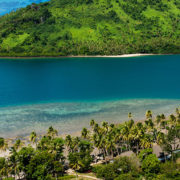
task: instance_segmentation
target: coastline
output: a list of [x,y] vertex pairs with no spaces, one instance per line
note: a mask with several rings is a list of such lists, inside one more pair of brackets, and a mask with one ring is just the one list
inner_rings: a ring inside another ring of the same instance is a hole
[[106,121],[110,123],[120,123],[128,120],[127,114],[130,112],[132,113],[135,121],[144,119],[144,114],[148,109],[152,110],[154,115],[161,113],[168,114],[175,110],[175,108],[179,107],[180,99],[148,99],[123,99],[107,101],[95,102],[60,102],[52,103],[32,104],[26,105],[1,108],[0,111],[1,130],[0,137],[9,138],[23,138],[28,136],[32,131],[36,131],[38,134],[43,135],[50,126],[56,127],[60,135],[69,134],[73,134],[80,131],[84,127],[89,127],[89,121],[92,119],[96,120],[97,122]]
[[61,56],[20,56],[14,57],[4,56],[0,56],[0,59],[33,59],[48,58],[56,58],[54,59],[59,58],[125,58],[132,57],[147,56],[163,55],[174,55],[172,54],[153,54],[143,53],[145,54],[141,53],[137,53],[135,54],[130,54],[114,55],[79,55],[75,56],[77,55]]
[[[140,112],[137,110],[132,111],[132,109],[127,108],[128,103],[125,102],[125,107],[129,110],[126,112],[132,112],[135,123],[140,122],[144,122],[145,120],[145,115],[144,117],[145,111],[146,110],[151,109],[153,113],[153,119],[155,118],[157,114],[165,113],[166,117],[170,115],[173,111],[174,113],[175,108],[179,106],[176,105],[179,105],[179,99],[175,104],[173,103],[167,103],[167,101],[166,101],[158,108],[157,106],[150,108],[149,109],[149,105],[153,105],[152,102],[149,102],[145,109]],[[117,121],[114,121],[114,118],[117,116],[113,116],[113,114],[109,112],[108,112],[103,116],[98,117],[100,118],[94,118],[97,123],[100,123],[105,119],[105,121],[109,123],[113,123],[117,125],[125,122],[128,121],[127,113],[125,113],[127,118],[123,117],[119,117]],[[29,140],[29,135],[21,136],[22,135],[17,136],[19,135],[16,136],[4,138],[8,141],[9,146],[12,146],[16,139],[21,139],[23,143],[27,146],[30,144],[31,144]],[[75,129],[78,131],[63,132],[59,131],[59,133],[58,137],[60,137],[64,139],[67,135],[71,135],[73,137],[79,136],[81,135],[81,131],[83,127],[79,128],[81,129]],[[0,157],[8,157],[10,152],[7,150],[5,151],[0,151]],[[82,118],[78,117],[82,120],[83,119],[85,119],[86,128],[90,129],[89,123],[90,119],[93,119],[89,117],[87,122],[86,118],[83,116]],[[42,133],[40,133],[36,131],[38,135],[39,138],[45,135],[46,131],[45,131]],[[132,104],[130,105],[134,106],[134,105],[138,106],[138,101],[136,101]],[[111,118],[109,120],[105,118],[107,116],[108,113]],[[55,126],[51,124],[52,126],[56,128],[57,127],[55,124]],[[83,123],[83,121],[81,121],[77,123]],[[111,110],[113,109],[111,108],[110,108]],[[136,115],[140,114],[139,115],[139,116]],[[74,121],[71,122],[74,123]],[[47,129],[48,128],[44,129],[47,130]],[[155,110],[156,108],[156,112]]]
[[84,55],[80,56],[82,55],[76,56],[66,56],[69,57],[96,57],[111,58],[118,58],[131,57],[146,56],[159,55],[161,54],[144,54],[138,53],[136,54],[130,54],[116,55],[98,55],[92,56],[94,55],[90,56],[92,55],[82,56]]

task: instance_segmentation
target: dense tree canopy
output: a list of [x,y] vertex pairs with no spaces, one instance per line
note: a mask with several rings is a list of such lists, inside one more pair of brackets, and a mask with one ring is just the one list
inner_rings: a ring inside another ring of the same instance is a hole
[[[71,179],[76,176],[68,176],[68,171],[73,172],[78,176],[78,173],[85,173],[93,171],[97,177],[107,180],[130,179],[128,180],[139,179],[168,179],[179,180],[180,174],[180,166],[179,162],[180,158],[180,151],[179,147],[180,143],[180,108],[176,108],[176,113],[167,117],[163,114],[159,115],[155,117],[151,111],[146,111],[146,120],[142,122],[135,122],[131,113],[129,113],[129,121],[119,124],[108,124],[108,122],[103,122],[100,124],[93,120],[90,121],[91,130],[84,128],[82,129],[81,136],[73,137],[71,135],[67,135],[65,139],[58,137],[58,132],[51,125],[44,136],[39,136],[33,131],[30,135],[30,144],[24,143],[21,139],[17,139],[8,149],[8,141],[3,138],[0,138],[0,150],[5,151],[9,149],[10,153],[8,157],[4,158],[0,158],[0,179],[7,180],[7,177],[11,179],[42,180]],[[163,152],[163,156],[156,157],[153,150],[154,145],[159,145]],[[161,125],[163,121],[163,127]]]
[[179,21],[180,17],[180,4],[178,0],[121,0],[52,0],[49,2],[38,4],[33,4],[6,15],[0,17],[0,56],[44,56],[75,55],[103,55],[133,53],[180,53],[180,25]]

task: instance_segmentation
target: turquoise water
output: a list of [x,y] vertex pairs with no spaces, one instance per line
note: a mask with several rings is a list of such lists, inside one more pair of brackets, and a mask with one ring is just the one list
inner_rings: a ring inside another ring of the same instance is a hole
[[115,122],[119,122],[127,119],[127,113],[130,111],[134,113],[136,119],[143,118],[146,109],[153,109],[156,115],[158,112],[171,113],[176,107],[180,105],[180,82],[179,84],[180,73],[179,69],[180,65],[180,55],[163,55],[161,56],[150,56],[127,58],[72,58],[50,59],[34,59],[30,60],[16,59],[11,60],[7,59],[0,59],[0,136],[26,135],[32,130],[43,133],[46,128],[50,125],[56,126],[60,133],[66,133],[78,131],[81,127],[86,126],[91,118],[101,121],[105,120]]

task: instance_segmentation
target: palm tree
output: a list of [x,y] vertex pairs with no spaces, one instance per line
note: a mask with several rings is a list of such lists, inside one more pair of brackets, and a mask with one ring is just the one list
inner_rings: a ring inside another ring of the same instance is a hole
[[160,115],[162,120],[165,120],[166,118],[164,114],[162,114]]
[[146,114],[146,119],[152,118],[152,112],[153,111],[150,110],[146,111],[146,112],[145,116]]
[[7,142],[4,138],[0,137],[0,150],[5,151],[6,151],[8,147],[8,143]]
[[172,113],[169,117],[169,120],[170,124],[174,126],[176,122],[176,118]]
[[132,113],[130,111],[128,114],[128,118],[131,119],[132,117]]
[[105,143],[106,151],[110,153],[113,159],[114,150],[116,149],[116,145],[114,139],[111,134],[108,134],[106,138],[106,139]]
[[152,132],[154,127],[154,124],[151,118],[145,121],[145,126],[149,132]]
[[115,126],[114,124],[110,124],[111,131]]
[[[15,176],[19,177],[20,168],[19,167],[19,162],[18,164],[19,160],[17,150],[17,148],[16,150],[13,146],[10,150],[10,153],[11,155],[8,160],[8,167],[9,165],[8,173]],[[18,140],[17,145],[19,142]]]
[[87,139],[88,138],[89,132],[87,129],[88,128],[83,128],[82,133],[81,131],[81,136],[85,139]]
[[100,129],[99,124],[95,123],[93,129],[94,133],[95,133],[99,134],[100,133]]
[[142,138],[140,140],[140,144],[143,149],[150,148],[151,148],[153,143],[153,139],[152,135],[148,134],[144,134]]
[[108,133],[108,122],[102,122],[102,126],[106,135],[107,131]]
[[139,149],[140,141],[144,134],[144,129],[142,123],[138,122],[140,123],[138,123],[134,126],[133,127],[131,130],[131,133],[130,131],[129,137],[130,141],[135,143],[136,148],[136,152],[138,155]]
[[69,135],[67,135],[65,139],[65,142],[70,152],[72,152],[72,137]]
[[[115,129],[115,131],[114,140],[116,144],[117,148],[117,150],[118,156],[122,151],[123,139],[122,130],[123,126],[121,126]],[[120,152],[119,154],[119,150],[120,148]]]
[[16,151],[22,147],[23,145],[24,147],[24,143],[19,139],[17,140],[16,140],[15,144],[13,145],[15,146],[13,146]]
[[100,134],[94,133],[92,137],[92,139],[94,146],[95,147],[99,150],[99,154],[102,153],[104,154],[104,159],[106,155],[105,144],[105,136],[103,136],[103,133],[98,133]]
[[95,125],[95,121],[92,119],[90,122],[90,126],[93,127]]
[[157,135],[157,144],[162,145],[165,141],[165,137],[164,133],[160,132],[158,132]]
[[157,125],[158,127],[161,121],[162,120],[161,115],[157,115],[155,121]]
[[128,149],[130,149],[130,136],[131,128],[133,127],[132,122],[130,124],[130,120],[129,122],[125,122],[125,123],[121,130],[122,137],[124,141],[124,142],[127,146]]
[[0,165],[2,165],[0,171],[0,177],[3,178],[1,176],[8,178],[9,173],[9,169],[8,160],[4,158],[4,160],[3,164]]
[[33,143],[35,143],[37,139],[37,135],[35,131],[33,131],[32,133],[31,131],[30,137],[30,141]]
[[83,165],[79,159],[77,157],[76,159],[71,166],[75,171],[76,175],[76,180],[78,177],[77,171],[80,170]]
[[180,114],[180,112],[179,108],[176,108],[176,115],[179,116]]
[[161,129],[165,129],[166,125],[167,125],[167,121],[166,120],[162,120],[160,124]]
[[61,161],[61,163],[63,159],[64,160],[63,152],[64,148],[64,140],[61,138],[57,138],[59,137],[55,138],[51,140],[48,152],[49,152],[55,155],[55,159],[58,161]]
[[47,132],[47,134],[48,136],[53,138],[58,135],[58,133],[56,129],[55,129],[51,126],[50,126]]
[[73,140],[72,146],[73,152],[78,152],[79,148],[80,138],[79,137],[75,137]]

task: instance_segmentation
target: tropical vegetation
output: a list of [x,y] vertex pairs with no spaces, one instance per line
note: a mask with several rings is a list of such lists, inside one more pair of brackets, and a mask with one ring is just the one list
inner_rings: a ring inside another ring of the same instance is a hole
[[[9,156],[0,158],[0,179],[16,179],[39,180],[71,179],[77,177],[81,173],[85,173],[92,172],[99,178],[107,180],[140,179],[150,180],[153,179],[169,179],[178,180],[180,177],[180,146],[180,109],[177,108],[175,114],[172,114],[166,117],[164,114],[158,115],[154,117],[153,113],[149,110],[145,114],[146,117],[144,121],[134,122],[132,113],[128,113],[129,121],[119,124],[111,124],[103,121],[101,125],[92,119],[90,122],[91,129],[83,128],[80,136],[74,137],[68,134],[65,139],[58,136],[58,132],[52,126],[48,129],[46,134],[42,136],[38,136],[34,131],[30,134],[29,139],[30,142],[27,146],[21,139],[17,139],[12,146],[8,146],[8,141],[3,138],[0,138],[0,147],[3,152],[9,149],[10,153]],[[158,157],[153,153],[153,145],[159,145],[165,154],[164,159]],[[73,169],[75,173],[68,175],[68,169]],[[124,156],[123,153],[132,152],[132,155]]]
[[56,56],[79,55],[112,55],[138,53],[180,53],[180,25],[179,21],[180,17],[180,0],[93,0],[50,0],[49,2],[37,4],[34,3],[26,7],[0,17],[0,56]]

